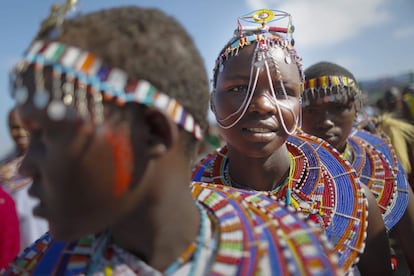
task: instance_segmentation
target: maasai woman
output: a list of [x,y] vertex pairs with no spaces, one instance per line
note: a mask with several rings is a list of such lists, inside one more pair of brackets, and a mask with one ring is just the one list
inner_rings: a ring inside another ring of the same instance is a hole
[[386,136],[381,133],[377,135],[361,129],[354,128],[356,116],[361,106],[361,92],[352,73],[343,67],[329,62],[320,62],[309,67],[305,72],[306,80],[303,95],[303,131],[324,139],[341,152],[343,158],[352,163],[362,183],[368,187],[374,195],[383,217],[387,230],[395,232],[400,241],[400,245],[403,250],[411,271],[414,271],[414,223],[414,198],[413,193],[408,183],[405,172],[396,155],[393,147]]
[[89,13],[69,20],[63,18],[73,0],[64,5],[55,7],[51,16],[45,23],[14,72],[13,94],[23,121],[30,134],[30,144],[21,166],[21,173],[34,179],[30,193],[41,201],[34,209],[34,213],[49,220],[50,231],[14,261],[6,275],[271,275],[335,275],[337,270],[330,251],[317,231],[281,205],[255,194],[198,183],[194,184],[192,195],[189,187],[191,180],[191,165],[207,122],[208,92],[209,84],[202,59],[189,35],[176,20],[157,10],[134,7],[122,7]]
[[[305,134],[295,135],[295,131],[300,119],[300,95],[304,81],[301,62],[293,46],[291,17],[283,11],[259,10],[239,18],[239,26],[233,37],[220,53],[214,70],[213,91],[211,106],[219,126],[221,135],[226,142],[226,146],[209,155],[194,168],[193,178],[197,180],[262,192],[294,207],[298,212],[306,214],[320,224],[327,234],[339,256],[340,265],[349,271],[356,262],[362,274],[373,274],[391,272],[385,229],[374,198],[368,197],[375,203],[369,205],[368,228],[367,233],[367,202],[353,169],[325,142]],[[287,28],[269,25],[269,23],[284,18],[288,20]],[[386,257],[382,256],[379,262],[377,253],[383,251]],[[368,235],[366,244],[364,238]]]

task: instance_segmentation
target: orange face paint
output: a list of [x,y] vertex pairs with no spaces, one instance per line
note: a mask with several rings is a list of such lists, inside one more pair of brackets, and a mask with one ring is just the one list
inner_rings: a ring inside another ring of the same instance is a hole
[[126,138],[123,132],[117,132],[107,127],[104,134],[108,143],[111,147],[112,153],[114,160],[115,177],[114,178],[114,196],[121,196],[128,188],[132,178],[133,164],[133,156],[132,154],[133,150],[128,136]]

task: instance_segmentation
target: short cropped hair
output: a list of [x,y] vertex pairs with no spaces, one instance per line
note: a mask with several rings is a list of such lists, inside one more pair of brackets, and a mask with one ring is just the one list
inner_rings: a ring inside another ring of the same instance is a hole
[[[207,125],[207,115],[209,95],[209,83],[203,60],[192,39],[183,27],[173,18],[156,9],[147,9],[134,6],[125,6],[98,11],[63,21],[62,32],[58,40],[66,44],[91,52],[109,66],[122,69],[127,73],[129,78],[137,80],[143,79],[148,81],[158,89],[178,101],[194,118],[204,130]],[[37,34],[36,40],[48,40],[48,31],[42,31]]]

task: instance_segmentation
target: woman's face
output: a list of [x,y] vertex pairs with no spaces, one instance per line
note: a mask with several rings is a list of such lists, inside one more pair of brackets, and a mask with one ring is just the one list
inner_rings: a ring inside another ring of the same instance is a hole
[[[59,239],[73,239],[89,233],[95,233],[103,230],[120,219],[127,208],[127,204],[132,202],[132,193],[125,192],[129,187],[118,187],[119,181],[123,177],[128,180],[132,173],[134,161],[131,155],[135,156],[135,149],[130,145],[131,141],[130,125],[126,121],[116,116],[117,110],[102,125],[97,126],[91,118],[83,119],[76,115],[76,107],[68,106],[68,113],[74,116],[66,117],[59,121],[51,120],[46,110],[37,108],[33,103],[33,98],[35,91],[33,71],[29,70],[23,78],[24,85],[28,88],[29,96],[28,101],[17,108],[26,129],[30,132],[30,142],[19,172],[24,175],[32,177],[33,183],[29,191],[30,195],[39,198],[40,202],[34,209],[33,213],[48,220],[52,235]],[[142,153],[140,162],[145,162],[145,155]],[[134,135],[139,144],[142,137]],[[46,83],[50,84],[50,74],[46,78]],[[130,185],[126,182],[121,185]]]
[[309,105],[303,108],[302,116],[303,114],[302,126],[303,130],[308,133],[321,138],[328,142],[339,151],[341,152],[346,148],[347,139],[351,132],[356,116],[356,108],[354,100],[347,101],[346,103],[342,102],[324,102],[315,100],[311,100]]
[[[287,51],[278,47],[269,48],[269,52],[266,58],[269,70],[267,70],[265,64],[254,57],[256,45],[249,45],[241,49],[238,55],[229,58],[224,64],[224,68],[217,76],[216,89],[211,102],[217,119],[230,118],[224,122],[227,126],[233,123],[243,114],[243,102],[247,96],[252,96],[250,103],[246,107],[246,112],[234,126],[228,129],[221,128],[220,131],[228,146],[250,157],[260,158],[269,156],[284,144],[288,137],[287,131],[294,130],[300,112],[299,99],[301,88],[301,80],[297,64],[290,61]],[[258,77],[256,86],[253,91],[248,91],[252,69],[253,81],[257,71]],[[277,99],[272,95],[272,85]],[[287,96],[283,93],[284,86]]]
[[16,147],[20,154],[24,154],[28,144],[29,138],[28,132],[26,130],[23,126],[22,122],[16,110],[14,109],[10,112],[9,117],[9,130],[12,138],[16,146]]

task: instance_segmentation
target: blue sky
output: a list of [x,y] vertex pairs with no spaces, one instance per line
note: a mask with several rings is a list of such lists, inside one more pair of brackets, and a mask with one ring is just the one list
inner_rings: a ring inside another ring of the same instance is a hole
[[[121,5],[137,5],[158,8],[175,17],[184,25],[194,39],[205,61],[206,67],[210,76],[217,54],[228,40],[236,26],[236,18],[256,9],[267,8],[283,10],[292,14],[296,29],[294,35],[297,50],[302,59],[305,68],[318,61],[325,60],[339,63],[353,72],[358,79],[367,80],[414,71],[414,1],[410,0],[257,0],[137,0],[80,0],[80,11],[85,12]],[[50,0],[15,0],[3,2],[0,12],[0,33],[3,40],[0,47],[0,157],[12,148],[12,143],[7,130],[6,115],[13,103],[9,95],[8,72],[28,45],[38,29],[40,21],[48,15],[51,5],[57,2]]]

